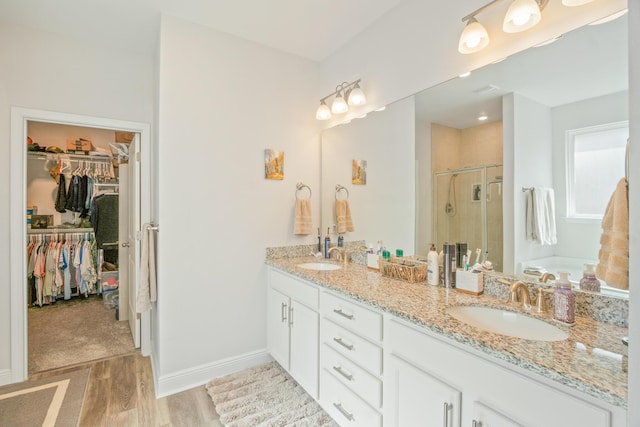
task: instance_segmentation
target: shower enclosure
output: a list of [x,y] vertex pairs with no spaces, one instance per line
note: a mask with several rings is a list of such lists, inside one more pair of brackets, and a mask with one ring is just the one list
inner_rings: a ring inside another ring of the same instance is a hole
[[502,271],[503,265],[502,175],[502,163],[483,166],[451,170],[434,174],[433,202],[434,236],[438,251],[442,249],[444,243],[466,242],[473,253],[469,264],[475,263],[475,252],[477,248],[481,249],[480,261],[487,252],[488,258],[493,264],[495,271]]

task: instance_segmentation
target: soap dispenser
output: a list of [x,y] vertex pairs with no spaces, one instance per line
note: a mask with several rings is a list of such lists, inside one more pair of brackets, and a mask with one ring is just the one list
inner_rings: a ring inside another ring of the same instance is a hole
[[579,285],[580,289],[582,290],[594,292],[600,292],[600,281],[596,278],[595,271],[595,264],[585,264],[585,268],[582,279],[580,280]]
[[327,228],[327,233],[324,240],[324,258],[326,259],[330,259],[330,255],[329,250],[331,247],[331,239],[329,229],[330,231],[330,227]]
[[554,302],[554,319],[562,322],[571,324],[575,322],[575,295],[572,290],[570,281],[569,281],[568,277],[570,273],[566,272],[558,272],[560,277],[555,283]]

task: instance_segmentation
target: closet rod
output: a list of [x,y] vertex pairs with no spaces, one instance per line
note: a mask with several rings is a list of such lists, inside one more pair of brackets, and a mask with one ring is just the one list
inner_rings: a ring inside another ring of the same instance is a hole
[[113,157],[112,156],[98,155],[84,155],[80,154],[60,153],[28,152],[28,157],[37,159],[50,160],[68,159],[69,160],[101,161],[108,162],[112,161]]

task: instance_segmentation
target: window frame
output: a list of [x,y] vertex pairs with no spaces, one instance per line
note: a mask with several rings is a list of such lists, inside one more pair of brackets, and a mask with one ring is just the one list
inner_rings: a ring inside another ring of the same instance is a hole
[[612,122],[598,125],[567,130],[565,132],[565,167],[566,193],[566,220],[573,222],[585,222],[583,223],[601,222],[604,215],[577,214],[575,210],[575,187],[573,183],[573,178],[575,171],[575,138],[579,135],[624,128],[629,129],[629,120],[622,121]]

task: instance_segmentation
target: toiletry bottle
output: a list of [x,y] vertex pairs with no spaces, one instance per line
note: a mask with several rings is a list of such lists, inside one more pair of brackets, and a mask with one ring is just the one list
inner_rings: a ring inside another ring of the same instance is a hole
[[338,247],[344,247],[344,238],[342,234],[339,234],[338,239]]
[[575,323],[575,295],[572,290],[570,281],[568,280],[569,272],[559,272],[560,278],[555,283],[554,300],[554,319],[566,323]]
[[428,282],[430,285],[437,286],[439,283],[439,266],[438,259],[439,257],[434,244],[432,244],[427,258],[428,277]]
[[330,228],[328,226],[327,231],[327,235],[325,236],[324,245],[324,255],[325,259],[329,259],[330,257],[329,248],[330,250],[331,244],[331,240],[329,232]]
[[600,292],[600,281],[596,278],[595,271],[595,264],[585,264],[585,268],[582,279],[580,280],[579,285],[580,289],[583,290],[595,292]]
[[322,253],[322,243],[320,231],[320,227],[318,227],[318,233],[317,237],[318,241],[317,251],[318,253]]

